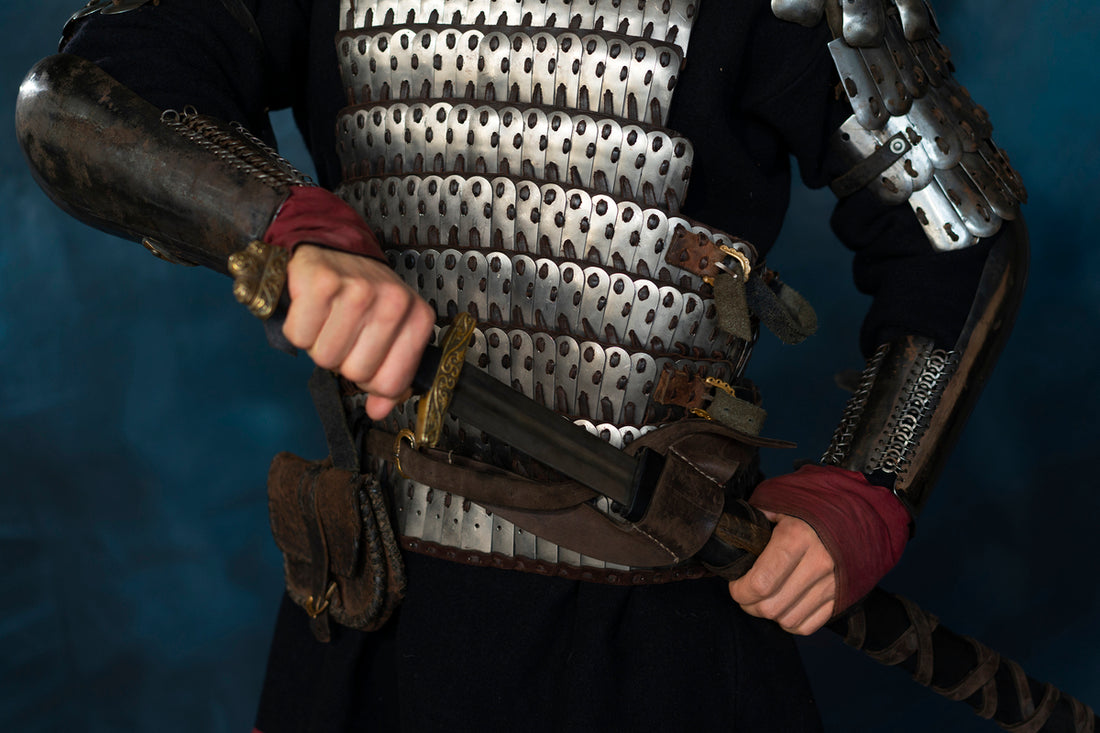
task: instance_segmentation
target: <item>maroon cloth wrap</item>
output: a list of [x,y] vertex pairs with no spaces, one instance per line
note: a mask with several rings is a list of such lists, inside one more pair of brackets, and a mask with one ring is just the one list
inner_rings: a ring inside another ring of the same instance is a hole
[[837,585],[836,613],[840,613],[865,596],[899,560],[909,536],[910,516],[902,504],[889,489],[871,484],[863,474],[832,466],[805,465],[795,472],[766,480],[756,487],[749,502],[760,509],[797,517],[808,523],[816,532],[834,560]]
[[322,188],[310,186],[298,186],[291,189],[290,195],[280,208],[264,236],[263,242],[291,251],[298,244],[308,243],[387,261],[374,234],[355,210],[336,195]]

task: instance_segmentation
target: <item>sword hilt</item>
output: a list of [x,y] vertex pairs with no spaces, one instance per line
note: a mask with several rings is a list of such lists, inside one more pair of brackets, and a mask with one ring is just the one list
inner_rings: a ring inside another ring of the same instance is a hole
[[742,499],[727,503],[713,535],[695,556],[710,571],[727,580],[736,580],[746,573],[769,540],[774,525],[762,512]]

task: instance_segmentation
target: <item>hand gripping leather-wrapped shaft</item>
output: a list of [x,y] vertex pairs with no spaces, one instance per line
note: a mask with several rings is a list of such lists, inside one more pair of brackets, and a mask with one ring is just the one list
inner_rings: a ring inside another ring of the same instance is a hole
[[911,335],[882,345],[870,359],[855,393],[851,398],[822,462],[865,473],[876,483],[890,486],[914,516],[923,508],[944,461],[996,359],[1009,332],[1022,294],[1027,272],[1027,239],[1023,220],[1010,221],[991,250],[967,320],[955,345],[949,349],[938,348],[930,339]]
[[33,68],[21,86],[16,113],[17,135],[37,182],[62,209],[98,229],[140,242],[156,254],[171,261],[202,265],[226,273],[228,257],[262,236],[292,188],[307,179],[243,129],[191,112],[164,114],[90,62],[72,55],[57,55],[45,59]]

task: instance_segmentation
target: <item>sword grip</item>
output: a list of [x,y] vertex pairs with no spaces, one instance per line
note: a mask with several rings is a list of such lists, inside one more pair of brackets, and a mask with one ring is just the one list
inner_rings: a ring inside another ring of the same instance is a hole
[[423,394],[428,392],[432,387],[442,356],[442,349],[429,343],[424,351],[412,381],[412,387],[414,394]]
[[714,573],[728,580],[736,580],[747,572],[770,538],[773,525],[762,512],[742,499],[727,503],[713,535],[695,557]]

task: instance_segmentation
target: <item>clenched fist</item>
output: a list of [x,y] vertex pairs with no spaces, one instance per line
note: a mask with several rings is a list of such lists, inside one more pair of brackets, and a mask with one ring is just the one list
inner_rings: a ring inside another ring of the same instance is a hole
[[834,561],[815,531],[806,522],[791,516],[765,511],[765,515],[775,524],[770,541],[747,574],[730,584],[730,594],[748,614],[773,620],[790,633],[805,635],[813,633],[826,623],[833,614],[837,590]]
[[288,266],[287,282],[291,303],[283,329],[284,334],[291,343],[307,352],[318,366],[336,371],[368,393],[366,411],[372,419],[382,419],[407,395],[423,351],[431,336],[435,315],[430,305],[416,294],[385,264],[378,260],[306,244],[296,248]]

